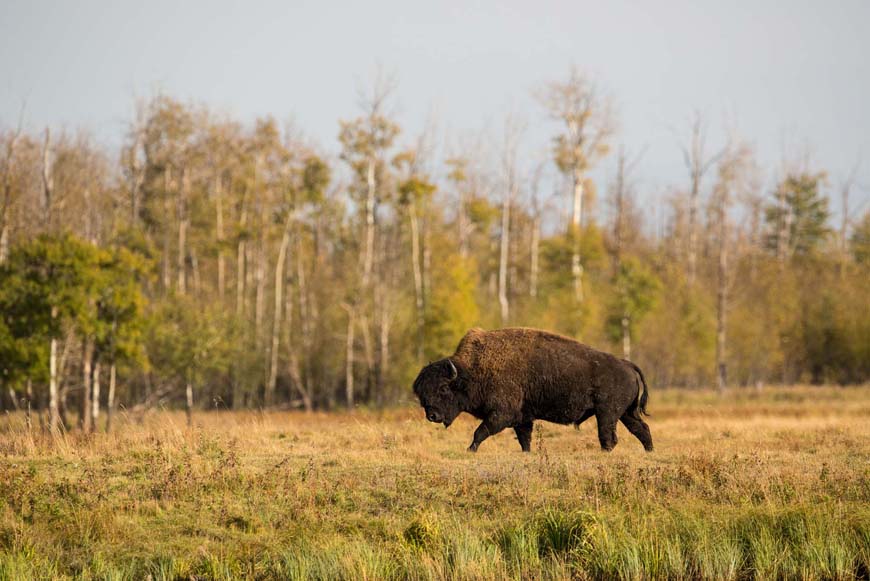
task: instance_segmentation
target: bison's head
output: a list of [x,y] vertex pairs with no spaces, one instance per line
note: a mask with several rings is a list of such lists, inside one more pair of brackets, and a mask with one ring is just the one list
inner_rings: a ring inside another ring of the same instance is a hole
[[447,428],[464,409],[467,399],[461,388],[460,374],[455,364],[447,358],[429,364],[421,370],[413,385],[414,393],[419,399],[429,421],[436,423],[443,423]]

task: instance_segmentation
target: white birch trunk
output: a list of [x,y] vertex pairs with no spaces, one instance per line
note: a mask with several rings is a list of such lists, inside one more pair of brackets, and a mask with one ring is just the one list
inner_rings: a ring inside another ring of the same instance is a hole
[[219,176],[215,181],[216,217],[215,236],[218,249],[217,263],[218,275],[218,293],[222,303],[223,302],[226,288],[226,259],[223,246],[224,240],[223,192],[222,187],[222,181]]
[[510,234],[510,211],[513,185],[510,184],[505,193],[502,206],[501,227],[500,254],[498,280],[498,296],[500,307],[501,322],[504,326],[508,323],[509,315],[509,302],[507,294],[507,273],[509,256]]
[[365,289],[369,286],[373,264],[374,243],[375,235],[375,212],[376,192],[375,169],[375,159],[370,158],[368,162],[367,171],[367,185],[365,205],[365,240],[362,284]]
[[186,384],[186,405],[187,425],[189,428],[193,426],[193,419],[192,419],[194,399],[193,396],[193,388],[192,384],[189,380]]
[[107,415],[106,428],[106,432],[110,432],[112,425],[112,421],[115,409],[116,379],[116,366],[113,362],[110,367],[108,392],[107,396],[106,417]]
[[287,219],[281,241],[275,269],[274,312],[271,343],[269,377],[266,384],[265,405],[270,406],[274,404],[274,397],[277,381],[281,325],[282,321],[283,293],[285,282],[284,270],[286,261],[286,255],[290,240],[290,227],[292,223],[292,212]]
[[728,207],[728,185],[723,188],[719,218],[720,222],[719,243],[718,272],[717,299],[717,333],[716,350],[717,372],[717,385],[720,392],[725,390],[727,386],[726,339],[726,327],[727,321],[726,317],[727,301],[728,223],[727,213]]
[[[59,409],[58,386],[57,361],[57,338],[51,338],[50,343],[49,380],[49,429],[52,434],[56,433],[59,426]],[[57,314],[56,308],[52,308],[52,318],[56,318]]]
[[625,314],[621,320],[623,353],[623,357],[626,359],[631,359],[631,346],[630,323],[629,315]]
[[86,432],[90,431],[91,398],[92,374],[93,341],[89,338],[85,338],[83,346],[82,363],[82,390],[80,403],[79,426],[82,431]]
[[412,252],[412,267],[414,280],[417,332],[417,360],[422,362],[424,347],[425,319],[425,310],[423,291],[423,279],[420,262],[420,240],[419,225],[416,208],[416,201],[411,199],[408,208],[411,234]]
[[532,226],[532,233],[530,253],[530,276],[529,293],[532,298],[536,298],[537,296],[539,273],[539,255],[541,222],[540,213],[536,211]]
[[99,361],[94,364],[93,373],[91,411],[91,431],[96,432],[98,428],[98,423],[100,411],[100,396],[101,386],[100,379],[101,365]]
[[346,404],[349,410],[354,408],[354,373],[353,369],[354,361],[354,344],[355,312],[354,307],[345,305],[345,309],[348,313],[348,321],[346,335],[346,351],[345,380]]
[[177,206],[178,222],[177,286],[178,294],[184,296],[187,290],[186,277],[186,241],[188,221],[187,217],[186,200],[189,178],[188,170],[182,170],[181,187],[178,196]]
[[571,270],[573,279],[574,293],[574,297],[577,302],[582,302],[584,298],[583,281],[583,269],[581,261],[580,248],[580,237],[583,214],[583,199],[584,189],[583,176],[580,170],[575,168],[572,175],[573,181],[573,208],[571,225],[573,244]]

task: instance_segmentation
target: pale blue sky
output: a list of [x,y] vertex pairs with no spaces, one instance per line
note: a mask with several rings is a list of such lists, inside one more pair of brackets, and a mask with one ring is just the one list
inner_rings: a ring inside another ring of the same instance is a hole
[[[702,110],[711,122],[711,145],[715,145],[725,118],[735,119],[740,133],[753,143],[771,175],[779,164],[784,146],[793,152],[808,148],[815,165],[830,171],[835,189],[858,159],[863,159],[853,207],[870,196],[870,0],[806,1],[732,1],[417,2],[372,0],[363,2],[101,1],[2,0],[0,16],[0,124],[14,125],[22,100],[26,100],[26,126],[35,130],[46,124],[89,128],[106,146],[116,145],[130,116],[134,95],[151,95],[157,88],[179,98],[205,103],[246,120],[268,112],[281,119],[293,117],[302,130],[334,152],[339,119],[356,115],[356,88],[379,64],[397,75],[397,116],[409,133],[418,130],[432,110],[450,134],[498,126],[509,108],[519,111],[528,123],[527,150],[543,149],[553,129],[529,93],[544,81],[565,76],[572,63],[594,75],[613,97],[619,110],[620,139],[630,150],[648,150],[636,173],[643,194],[650,197],[686,180],[675,133],[685,133],[692,110]],[[612,158],[597,173],[606,176]]]

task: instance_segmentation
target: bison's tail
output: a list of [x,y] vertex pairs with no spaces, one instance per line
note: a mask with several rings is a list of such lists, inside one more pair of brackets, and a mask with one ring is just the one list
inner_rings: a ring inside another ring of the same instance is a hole
[[626,360],[636,372],[639,378],[638,387],[638,404],[635,411],[635,415],[639,420],[641,414],[649,416],[650,414],[647,412],[646,407],[648,400],[648,386],[641,370],[637,365],[630,361]]

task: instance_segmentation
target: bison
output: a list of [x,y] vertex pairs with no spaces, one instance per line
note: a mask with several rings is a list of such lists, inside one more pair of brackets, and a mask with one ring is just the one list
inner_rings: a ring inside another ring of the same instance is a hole
[[598,436],[602,450],[611,451],[617,443],[616,424],[620,420],[648,451],[654,450],[649,428],[640,416],[646,412],[648,389],[640,368],[631,362],[600,351],[569,338],[540,330],[527,328],[506,328],[490,331],[471,329],[462,339],[453,355],[425,366],[412,385],[429,421],[449,427],[460,413],[467,412],[481,420],[468,450],[474,453],[486,438],[512,426],[524,453],[530,451],[534,420],[543,420],[560,424],[579,424],[594,415],[597,421]]

